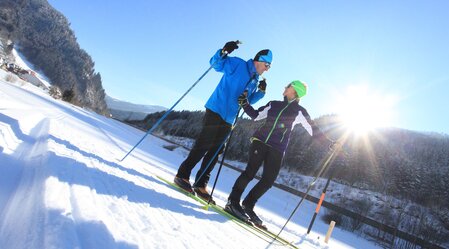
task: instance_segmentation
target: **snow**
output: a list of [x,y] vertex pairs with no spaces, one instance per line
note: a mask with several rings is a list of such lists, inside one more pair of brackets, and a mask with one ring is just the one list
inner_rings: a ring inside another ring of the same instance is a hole
[[[169,142],[150,136],[130,155],[123,162],[119,161],[145,133],[112,119],[104,117],[62,101],[52,99],[43,90],[19,80],[15,83],[5,82],[7,72],[0,69],[0,248],[285,248],[262,240],[211,209],[207,210],[199,203],[172,188],[156,176],[160,176],[171,180],[187,152],[182,147],[171,151],[164,148]],[[349,232],[335,228],[328,245],[323,242],[328,226],[318,217],[311,233],[306,235],[307,227],[315,209],[315,204],[305,201],[281,235],[300,248],[381,248],[375,244]],[[259,201],[256,210],[271,231],[278,232],[299,200],[296,196],[272,187]],[[217,203],[223,205],[239,172],[223,167],[214,195]],[[210,179],[215,178],[216,168]]]
[[28,62],[25,57],[14,48],[12,51],[13,56],[15,59],[15,64],[22,68],[22,69],[29,70],[36,72],[36,74],[34,75],[36,79],[32,79],[35,80],[36,82],[36,80],[44,85],[48,88],[51,86],[50,81],[43,73],[38,70],[35,69],[32,63]]

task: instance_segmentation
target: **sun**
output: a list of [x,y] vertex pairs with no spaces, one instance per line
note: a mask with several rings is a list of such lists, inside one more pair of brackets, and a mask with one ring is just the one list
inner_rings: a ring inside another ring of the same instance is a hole
[[391,124],[391,119],[393,111],[394,102],[392,97],[369,89],[369,87],[365,85],[354,85],[347,88],[346,91],[339,95],[338,98],[336,107],[338,113],[342,119],[343,123],[349,131],[355,134],[364,134],[377,128],[387,126]]

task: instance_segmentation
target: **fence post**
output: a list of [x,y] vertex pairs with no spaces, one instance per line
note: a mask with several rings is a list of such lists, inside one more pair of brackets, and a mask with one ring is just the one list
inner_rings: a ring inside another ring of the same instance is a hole
[[324,242],[327,243],[328,243],[330,237],[334,228],[336,223],[335,221],[331,221],[330,225],[325,238]]

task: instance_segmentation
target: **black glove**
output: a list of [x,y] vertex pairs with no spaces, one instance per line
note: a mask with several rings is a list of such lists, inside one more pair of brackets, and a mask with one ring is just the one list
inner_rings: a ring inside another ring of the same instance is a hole
[[247,91],[245,90],[238,98],[238,102],[241,107],[245,107],[245,106],[249,105],[247,97]]
[[221,52],[221,54],[224,54],[226,52],[227,54],[231,54],[235,49],[238,49],[238,43],[235,41],[229,41],[231,42],[227,42],[224,46]]
[[258,89],[263,92],[267,91],[266,90],[266,88],[267,84],[265,79],[264,79],[260,81],[259,82]]

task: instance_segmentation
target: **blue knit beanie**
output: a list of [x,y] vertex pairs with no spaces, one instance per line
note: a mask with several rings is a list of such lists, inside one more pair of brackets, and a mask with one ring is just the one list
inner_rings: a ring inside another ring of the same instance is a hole
[[272,61],[272,53],[269,49],[266,49],[259,51],[254,58],[254,61],[265,62],[270,63],[271,65]]

